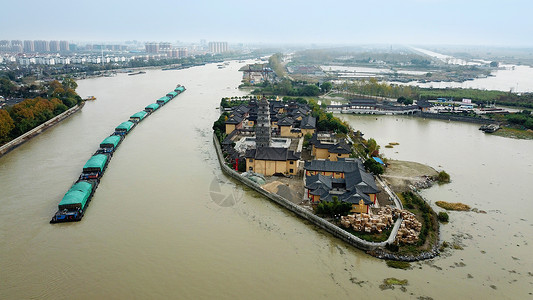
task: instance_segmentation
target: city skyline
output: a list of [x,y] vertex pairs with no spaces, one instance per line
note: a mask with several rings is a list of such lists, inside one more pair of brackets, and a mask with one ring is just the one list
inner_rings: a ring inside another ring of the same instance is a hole
[[51,4],[33,0],[11,1],[3,5],[6,12],[12,12],[0,19],[0,24],[4,30],[0,39],[13,40],[42,40],[97,41],[105,42],[135,40],[142,41],[170,41],[197,42],[202,39],[209,41],[226,41],[230,43],[301,44],[421,44],[508,46],[533,46],[533,42],[528,37],[533,25],[533,20],[527,16],[533,4],[525,0],[497,1],[416,0],[396,1],[386,0],[375,3],[352,1],[323,2],[315,1],[295,1],[287,2],[276,0],[261,5],[239,0],[216,2],[206,1],[177,3],[166,0],[157,0],[142,4],[129,1],[92,1],[70,2],[59,0]]

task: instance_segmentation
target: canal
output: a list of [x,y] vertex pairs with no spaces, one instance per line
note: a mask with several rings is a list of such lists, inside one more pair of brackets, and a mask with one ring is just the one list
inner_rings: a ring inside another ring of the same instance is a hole
[[[5,299],[133,299],[165,299],[172,298],[197,299],[350,298],[368,296],[386,299],[426,296],[436,298],[527,298],[533,293],[531,260],[533,227],[531,198],[533,177],[532,142],[482,135],[475,125],[408,118],[386,117],[344,116],[350,123],[383,146],[389,142],[400,142],[399,146],[384,151],[388,157],[422,162],[450,173],[453,181],[450,185],[436,186],[422,193],[430,201],[461,201],[488,213],[482,214],[471,212],[451,213],[451,223],[442,226],[442,239],[462,245],[463,250],[452,250],[434,260],[414,264],[414,270],[405,271],[388,268],[385,263],[349,246],[313,227],[230,180],[221,173],[211,141],[211,127],[217,116],[220,97],[245,95],[236,88],[240,82],[239,63],[234,62],[219,70],[215,64],[174,71],[148,70],[146,74],[81,80],[77,91],[81,96],[96,95],[97,100],[86,104],[80,112],[0,158],[0,298]],[[187,90],[137,126],[126,138],[115,154],[83,220],[77,223],[49,225],[49,221],[63,195],[80,173],[83,165],[114,127],[179,84],[184,84]],[[388,277],[407,279],[410,283],[403,292],[400,288],[381,290],[379,286]]]

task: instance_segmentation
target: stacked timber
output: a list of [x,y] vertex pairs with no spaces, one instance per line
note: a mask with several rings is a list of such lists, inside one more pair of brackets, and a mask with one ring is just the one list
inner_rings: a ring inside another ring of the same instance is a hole
[[376,214],[369,214],[363,213],[359,214],[349,215],[341,217],[341,224],[346,228],[351,228],[356,231],[360,231],[364,232],[371,233],[375,232],[380,233],[385,229],[389,227],[393,224],[393,216],[391,208],[388,207],[381,210]]
[[401,210],[397,209],[396,213],[401,216],[403,220],[398,231],[395,241],[396,244],[400,243],[413,244],[417,242],[419,238],[420,230],[421,232],[422,224],[418,220],[414,214],[406,210]]

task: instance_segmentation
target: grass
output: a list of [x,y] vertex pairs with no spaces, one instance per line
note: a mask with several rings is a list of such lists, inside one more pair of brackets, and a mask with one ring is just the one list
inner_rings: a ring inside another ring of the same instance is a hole
[[408,279],[402,280],[395,278],[387,278],[382,282],[386,285],[407,285],[408,283]]
[[499,130],[493,133],[490,133],[493,135],[511,138],[520,139],[533,140],[533,131],[513,128],[508,127],[504,127]]
[[468,211],[471,209],[470,206],[467,205],[462,203],[453,203],[442,201],[439,201],[435,202],[436,205],[447,210],[462,211]]
[[361,231],[355,231],[351,228],[347,228],[341,227],[345,230],[362,239],[371,242],[381,242],[385,241],[389,238],[393,225],[388,228],[383,230],[382,233],[369,233]]
[[393,268],[406,270],[411,268],[411,264],[409,262],[401,261],[397,261],[387,260],[386,262],[387,266]]
[[385,148],[393,148],[393,145],[386,145]]
[[399,145],[399,143],[397,142],[390,142],[389,145],[396,146],[394,145]]

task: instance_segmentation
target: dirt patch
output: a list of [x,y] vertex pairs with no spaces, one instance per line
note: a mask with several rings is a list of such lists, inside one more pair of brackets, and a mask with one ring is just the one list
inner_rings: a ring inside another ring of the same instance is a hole
[[267,183],[261,187],[272,193],[277,194],[294,203],[297,204],[301,203],[303,199],[303,183],[302,178],[298,177],[288,178],[271,176],[266,178]]
[[382,177],[387,181],[394,191],[399,192],[409,190],[409,185],[423,187],[430,184],[431,178],[438,175],[437,171],[431,167],[420,163],[407,161],[389,160],[388,165]]

